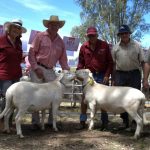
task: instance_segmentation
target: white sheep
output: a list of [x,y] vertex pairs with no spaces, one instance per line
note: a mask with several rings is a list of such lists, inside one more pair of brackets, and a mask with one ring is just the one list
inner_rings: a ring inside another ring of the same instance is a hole
[[18,110],[17,111],[17,116],[16,114],[15,118],[17,133],[20,137],[21,138],[23,138],[21,127],[21,120],[24,114],[28,111],[28,112],[32,112],[42,110],[43,117],[42,118],[42,129],[44,129],[44,128],[45,109],[49,109],[52,103],[53,121],[53,127],[56,131],[58,130],[56,126],[56,117],[58,108],[63,98],[63,94],[65,89],[65,85],[73,81],[70,81],[74,79],[75,75],[74,73],[62,73],[57,79],[51,82],[38,84],[39,83],[26,82],[24,81],[18,82],[9,87],[6,93],[6,105],[4,110],[0,115],[0,120],[4,115],[5,121],[5,128],[6,132],[10,132],[9,130],[9,126],[8,121],[10,116],[14,109]]
[[93,78],[92,75],[92,73],[87,69],[80,69],[82,70],[77,70],[76,73],[77,78],[83,81],[83,88],[84,102],[88,104],[91,112],[90,115],[91,120],[90,121],[89,130],[91,130],[93,128],[94,124],[94,116],[96,112],[96,105],[100,106],[98,107],[109,112],[114,112],[112,113],[119,114],[125,112],[126,112],[136,121],[137,125],[134,137],[136,140],[139,136],[140,138],[140,134],[143,128],[143,111],[145,99],[145,95],[139,90],[134,88],[128,87],[127,87],[107,86],[102,84],[96,83]]

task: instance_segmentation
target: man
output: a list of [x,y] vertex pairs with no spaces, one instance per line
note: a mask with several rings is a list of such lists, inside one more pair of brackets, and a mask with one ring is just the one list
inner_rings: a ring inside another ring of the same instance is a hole
[[[113,48],[112,52],[112,56],[115,64],[114,83],[117,86],[127,86],[135,88],[140,90],[141,88],[141,67],[143,66],[144,62],[144,53],[140,45],[135,41],[130,38],[131,32],[129,27],[127,26],[129,25],[121,25],[121,27],[120,27],[117,35],[119,36],[120,40]],[[123,119],[123,126],[120,128],[123,129],[128,128],[129,126],[129,122],[128,115],[126,112],[121,114],[121,118]]]
[[[58,31],[58,30],[64,26],[65,22],[66,21],[63,21],[59,20],[58,16],[52,16],[54,15],[50,16],[49,20],[43,20],[43,25],[48,29],[45,31],[37,34],[33,42],[29,51],[29,60],[31,67],[31,80],[34,82],[42,83],[45,82],[53,81],[56,77],[56,75],[53,69],[53,67],[55,67],[58,60],[62,68],[62,70],[68,70],[70,69],[67,63],[67,57],[64,43],[61,37],[59,36]],[[38,128],[39,120],[39,115],[36,113],[34,113],[32,118],[32,122],[35,128]],[[49,116],[48,123],[50,127],[52,124],[52,117],[50,114]]]
[[[97,30],[95,27],[89,27],[87,30],[87,35],[88,41],[84,42],[80,49],[78,67],[77,65],[77,70],[80,69],[89,69],[93,74],[93,76],[96,82],[108,85],[109,83],[109,78],[112,71],[113,66],[113,62],[109,46],[106,42],[98,39],[98,35]],[[81,103],[81,108],[80,123],[81,127],[78,129],[82,129],[86,127],[86,125],[85,123],[87,119],[87,115],[86,113],[87,109],[87,105],[85,103],[84,105],[83,99]],[[104,130],[106,127],[107,129],[108,120],[108,116],[106,111],[102,110],[101,118],[102,122],[102,126],[101,130]]]

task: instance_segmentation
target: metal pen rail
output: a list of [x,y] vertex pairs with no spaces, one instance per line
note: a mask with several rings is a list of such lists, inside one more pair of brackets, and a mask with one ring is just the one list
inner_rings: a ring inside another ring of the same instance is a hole
[[[74,81],[73,79],[72,84],[68,84],[65,86],[70,87],[69,91],[64,92],[64,96],[69,97],[71,104],[71,106],[75,106],[77,101],[80,95],[81,97],[83,95],[82,88],[82,84],[81,83],[79,84],[80,83],[75,80]],[[67,101],[67,99],[63,100],[66,101]]]

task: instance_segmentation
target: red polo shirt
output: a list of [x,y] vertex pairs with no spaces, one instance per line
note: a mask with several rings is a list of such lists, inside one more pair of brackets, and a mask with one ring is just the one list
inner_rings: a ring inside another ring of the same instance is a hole
[[81,46],[79,56],[79,60],[77,68],[77,70],[80,69],[89,69],[92,73],[97,72],[104,72],[105,74],[105,76],[109,77],[112,72],[113,66],[113,61],[110,50],[109,49],[109,45],[104,41],[98,39],[96,43],[96,47],[94,51],[90,49],[89,42],[89,41],[86,42]]
[[22,70],[20,65],[22,60],[22,52],[21,43],[20,39],[16,41],[16,47],[14,48],[6,36],[6,35],[0,37],[0,80],[12,80],[19,79],[22,75]]

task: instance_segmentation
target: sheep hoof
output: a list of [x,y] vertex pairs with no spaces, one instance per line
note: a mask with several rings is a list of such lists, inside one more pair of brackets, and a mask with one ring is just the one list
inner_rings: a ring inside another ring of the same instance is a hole
[[58,132],[58,129],[56,128],[53,129],[55,130],[53,131]]
[[94,129],[92,128],[88,128],[88,131],[92,131]]
[[140,138],[140,135],[134,135],[134,139],[137,140]]
[[20,139],[23,139],[25,137],[23,135],[19,135]]
[[40,129],[43,131],[46,129],[43,127]]

